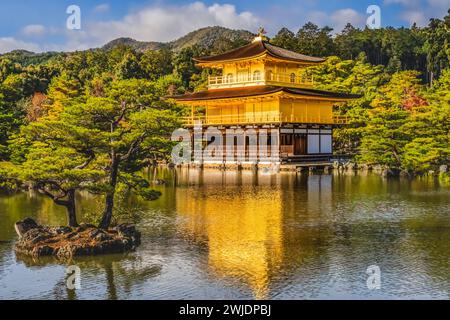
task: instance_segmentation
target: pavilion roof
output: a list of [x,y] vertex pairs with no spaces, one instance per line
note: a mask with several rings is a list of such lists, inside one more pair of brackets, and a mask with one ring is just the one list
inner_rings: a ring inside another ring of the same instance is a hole
[[194,60],[199,63],[210,63],[228,61],[247,59],[260,56],[264,54],[280,59],[294,62],[307,63],[323,63],[326,59],[315,57],[305,55],[282,48],[271,44],[266,41],[254,41],[247,45],[218,55],[206,57],[196,58]]
[[294,95],[312,97],[334,99],[340,100],[357,99],[361,97],[360,95],[342,93],[338,93],[312,89],[296,88],[273,86],[254,86],[251,87],[220,89],[211,90],[181,95],[170,96],[164,97],[168,99],[173,99],[181,102],[186,101],[218,100],[222,99],[250,97],[267,95],[282,92]]

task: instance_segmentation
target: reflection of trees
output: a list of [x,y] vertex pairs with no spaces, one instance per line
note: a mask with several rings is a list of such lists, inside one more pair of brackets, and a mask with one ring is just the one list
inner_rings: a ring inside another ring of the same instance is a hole
[[[131,254],[125,255],[112,255],[92,257],[84,257],[65,262],[59,261],[55,258],[50,257],[35,259],[25,256],[17,256],[17,260],[23,263],[28,267],[54,265],[52,264],[77,265],[82,271],[82,288],[79,292],[67,289],[66,282],[69,275],[57,283],[53,289],[53,293],[56,299],[76,299],[83,296],[83,283],[89,283],[93,278],[97,282],[104,282],[106,293],[105,299],[112,300],[118,299],[121,295],[125,296],[132,292],[133,288],[141,285],[150,279],[159,275],[162,269],[162,265],[146,265],[142,257]],[[105,280],[99,281],[98,279],[103,276]]]
[[442,292],[447,293],[447,300],[450,296],[450,253],[449,249],[450,237],[450,226],[435,225],[425,228],[415,233],[413,242],[419,252],[423,252],[424,255],[423,260],[423,267],[428,275],[433,279],[437,279],[435,286]]
[[[439,287],[448,293],[450,278],[448,264],[450,253],[448,249],[448,216],[439,209],[449,207],[448,199],[418,198],[416,192],[426,185],[413,181],[387,180],[377,176],[321,175],[297,175],[288,173],[272,176],[254,175],[250,172],[190,171],[181,173],[179,181],[182,187],[177,192],[177,205],[183,236],[194,240],[198,246],[207,250],[209,268],[220,278],[239,287],[250,288],[256,298],[270,297],[270,289],[292,283],[309,284],[308,297],[321,293],[321,286],[332,285],[350,290],[365,288],[364,272],[369,265],[377,263],[382,267],[395,273],[396,278],[407,286],[408,276],[401,272],[402,268],[436,280],[445,277]],[[389,283],[399,296],[409,293],[399,283]],[[425,212],[428,205],[437,215],[436,219]],[[427,283],[421,283],[421,289],[426,288]],[[310,283],[318,280],[319,286]]]
[[363,177],[335,176],[333,180],[333,196],[336,206],[335,212],[340,215],[335,218],[334,237],[337,241],[330,243],[328,255],[332,258],[331,262],[336,265],[345,266],[345,272],[340,273],[341,280],[350,283],[354,275],[351,270],[352,266],[362,270],[375,263],[392,274],[387,285],[386,291],[399,297],[405,297],[436,292],[450,292],[450,270],[449,266],[450,256],[448,245],[450,238],[450,229],[448,211],[450,204],[447,192],[441,190],[434,180],[427,181],[400,179],[384,179],[375,175]]
[[65,219],[64,211],[61,211],[59,207],[53,205],[52,200],[46,198],[32,191],[6,196],[0,196],[0,240],[13,240],[16,236],[14,229],[14,224],[19,221],[27,217],[32,217],[41,222],[58,225],[60,224],[64,225]]
[[401,228],[408,230],[409,239],[408,243],[412,245],[412,249],[421,259],[421,265],[416,267],[421,269],[429,278],[434,279],[434,287],[444,293],[446,293],[446,297],[450,298],[450,252],[449,248],[450,238],[450,200],[446,189],[441,189],[437,181],[433,179],[426,180],[414,180],[410,182],[412,193],[408,194],[408,201],[415,210],[421,208],[408,218],[402,221]]
[[[181,170],[176,177],[171,170],[157,170],[148,176],[151,182],[156,176],[167,181],[166,185],[154,186],[163,193],[159,200],[149,203],[130,197],[131,204],[143,207],[143,215],[138,227],[143,233],[143,241],[163,241],[180,235],[185,239],[194,241],[196,250],[208,258],[206,272],[211,271],[215,277],[237,288],[249,289],[256,298],[272,297],[270,292],[282,292],[291,285],[295,290],[298,283],[302,285],[321,280],[325,286],[335,280],[341,286],[365,282],[355,276],[364,276],[365,268],[374,263],[393,272],[395,279],[408,280],[402,273],[418,272],[422,279],[422,289],[431,286],[443,292],[450,292],[449,243],[450,237],[448,213],[450,206],[447,192],[440,192],[435,183],[416,180],[387,180],[377,176],[315,175],[284,173],[278,175],[254,174],[250,171]],[[75,263],[87,272],[88,281],[98,281],[102,289],[106,287],[105,298],[112,299],[123,298],[160,272],[162,266],[147,264],[150,258],[132,255],[125,256],[78,259]],[[47,208],[40,198],[23,195],[7,200],[0,198],[0,231],[5,240],[16,239],[12,224],[32,212],[39,216]],[[54,295],[59,299],[83,297],[83,292],[67,292],[64,280],[56,285]],[[10,252],[12,244],[0,244],[0,266],[6,252]],[[321,287],[311,285],[307,288],[309,297],[320,293]],[[160,246],[158,253],[165,256],[174,246]],[[53,220],[52,215],[65,219],[63,214],[55,212],[40,217]],[[409,291],[396,284],[391,285],[406,295]],[[30,261],[23,263],[33,266],[43,262]],[[45,263],[54,264],[61,262],[50,259]],[[172,182],[179,186],[174,190]],[[344,287],[350,291],[355,287]],[[82,200],[90,204],[89,199]]]
[[10,252],[11,252],[13,244],[11,243],[13,242],[4,241],[0,241],[0,281],[4,273],[5,263],[6,255]]

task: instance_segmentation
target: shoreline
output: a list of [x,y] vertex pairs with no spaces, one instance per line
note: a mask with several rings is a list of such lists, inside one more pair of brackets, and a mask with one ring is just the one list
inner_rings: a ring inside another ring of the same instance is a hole
[[[196,163],[177,165],[162,163],[149,167],[143,171],[165,168],[172,170],[181,169],[210,170],[244,172],[250,171],[255,172],[260,172],[264,174],[278,174],[284,172],[288,172],[306,174],[337,174],[354,175],[363,174],[361,175],[373,174],[387,178],[406,178],[410,179],[417,178],[432,178],[441,180],[450,183],[450,166],[442,165],[436,170],[430,170],[427,172],[415,172],[397,168],[391,168],[387,166],[379,165],[374,165],[358,164],[352,161],[344,162],[335,161],[324,163],[292,163],[288,164],[274,163],[261,163],[257,164],[253,163]],[[0,182],[0,193],[9,195],[32,190],[34,189],[32,185],[23,185],[19,184],[9,185],[2,185]],[[159,179],[150,182],[156,185],[166,184],[166,181]]]
[[448,165],[441,165],[438,170],[430,170],[425,173],[409,171],[399,168],[393,168],[381,165],[370,165],[364,164],[360,165],[355,162],[345,162],[333,161],[335,162],[301,163],[291,163],[287,164],[273,163],[262,163],[258,164],[250,163],[200,163],[185,164],[176,166],[162,165],[157,167],[163,167],[187,169],[206,169],[226,171],[261,171],[267,173],[293,172],[302,173],[308,172],[314,174],[346,174],[344,173],[359,174],[363,173],[366,174],[371,173],[386,177],[406,177],[410,178],[419,177],[432,177],[450,179],[450,173]]

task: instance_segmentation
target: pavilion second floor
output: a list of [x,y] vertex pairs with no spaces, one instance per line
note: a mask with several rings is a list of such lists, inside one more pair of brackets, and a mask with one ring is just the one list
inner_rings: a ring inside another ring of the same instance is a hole
[[331,92],[311,89],[273,86],[268,86],[264,86],[242,88],[220,89],[203,91],[181,95],[165,97],[168,99],[172,99],[189,108],[189,115],[183,119],[186,126],[193,126],[200,123],[204,125],[254,125],[288,123],[313,124],[345,124],[347,118],[335,115],[334,110],[343,102],[361,97],[357,95]]
[[207,126],[256,125],[289,123],[308,124],[325,124],[329,125],[338,124],[345,124],[347,121],[346,117],[336,115],[333,111],[333,104],[327,101],[289,100],[278,99],[255,102],[239,103],[215,104],[202,107],[191,107],[190,115],[184,118],[183,121],[185,126],[194,126],[200,124]]

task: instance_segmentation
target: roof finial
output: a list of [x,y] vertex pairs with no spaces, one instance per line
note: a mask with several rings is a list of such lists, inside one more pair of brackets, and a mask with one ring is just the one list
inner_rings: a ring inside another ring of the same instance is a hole
[[253,41],[253,42],[260,41],[266,41],[267,39],[267,37],[265,36],[267,33],[264,27],[260,27],[258,30],[258,34],[257,36]]

